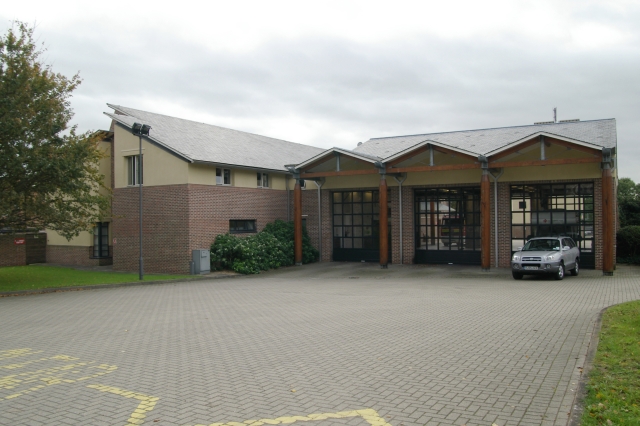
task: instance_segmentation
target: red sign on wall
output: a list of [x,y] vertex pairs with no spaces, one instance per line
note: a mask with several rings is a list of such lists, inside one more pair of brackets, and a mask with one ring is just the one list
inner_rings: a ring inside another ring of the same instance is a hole
[[26,239],[24,238],[15,238],[14,241],[14,245],[22,245],[26,243]]

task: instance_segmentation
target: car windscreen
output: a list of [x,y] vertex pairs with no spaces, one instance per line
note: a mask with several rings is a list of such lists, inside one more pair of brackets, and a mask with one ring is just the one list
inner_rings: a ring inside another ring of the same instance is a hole
[[527,242],[523,248],[523,251],[560,251],[560,243],[558,239],[534,239],[536,240],[531,240]]

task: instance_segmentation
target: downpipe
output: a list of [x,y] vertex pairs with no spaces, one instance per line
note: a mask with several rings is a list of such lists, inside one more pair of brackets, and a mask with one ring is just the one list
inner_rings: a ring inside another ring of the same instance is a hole
[[402,204],[403,199],[402,184],[406,180],[407,176],[406,172],[399,175],[401,180],[398,179],[398,176],[394,175],[394,179],[399,185],[399,229],[400,235],[399,239],[400,253],[400,265],[404,264],[403,259],[403,207],[402,209],[403,203]]
[[495,176],[491,170],[489,170],[489,175],[493,178],[494,182],[494,223],[495,245],[495,265],[498,269],[499,261],[499,243],[498,220],[498,179],[502,176],[504,172],[504,168],[501,168],[499,173]]

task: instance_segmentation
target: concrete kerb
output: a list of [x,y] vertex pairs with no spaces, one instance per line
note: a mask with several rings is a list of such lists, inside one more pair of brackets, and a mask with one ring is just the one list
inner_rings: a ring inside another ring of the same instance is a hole
[[244,275],[236,274],[221,274],[217,275],[199,276],[191,278],[175,279],[148,281],[139,281],[120,283],[77,286],[50,288],[46,288],[34,290],[28,290],[9,292],[0,292],[0,298],[4,297],[21,296],[72,291],[80,291],[98,289],[103,289],[121,287],[138,286],[190,282],[221,279],[230,278],[235,278]]

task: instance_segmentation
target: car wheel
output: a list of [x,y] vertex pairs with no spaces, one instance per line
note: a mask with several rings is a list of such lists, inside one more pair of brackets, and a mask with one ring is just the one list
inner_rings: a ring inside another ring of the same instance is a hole
[[558,270],[555,275],[555,279],[558,280],[562,280],[564,277],[565,270],[564,268],[564,264],[562,263],[560,263]]
[[579,272],[579,262],[576,258],[575,266],[574,269],[573,269],[570,271],[572,276],[578,276]]
[[512,275],[514,279],[519,280],[523,278],[523,274],[522,273],[512,272]]

